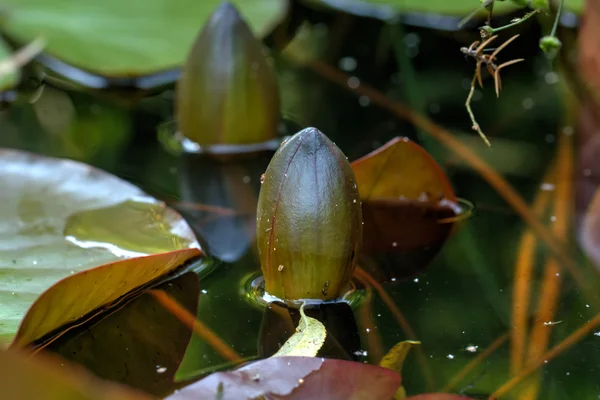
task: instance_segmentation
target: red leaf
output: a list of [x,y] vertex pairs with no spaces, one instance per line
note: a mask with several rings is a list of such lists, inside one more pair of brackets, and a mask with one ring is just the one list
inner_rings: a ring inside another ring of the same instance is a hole
[[215,373],[169,396],[166,400],[177,400],[207,398],[219,398],[223,400],[253,399],[262,396],[283,400],[295,400],[325,398],[329,400],[388,400],[393,397],[401,382],[400,375],[391,370],[372,365],[355,362],[314,357],[276,357],[255,362],[233,371]]
[[404,400],[473,400],[469,397],[460,395],[443,393],[428,393],[426,394],[422,394],[405,398]]

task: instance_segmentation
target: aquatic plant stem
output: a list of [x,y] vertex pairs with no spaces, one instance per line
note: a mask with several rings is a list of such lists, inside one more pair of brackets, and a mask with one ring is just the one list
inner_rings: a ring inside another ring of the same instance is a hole
[[449,392],[455,388],[465,377],[508,340],[510,336],[508,332],[495,339],[483,352],[473,359],[454,376],[450,380],[439,392]]
[[358,95],[368,96],[373,104],[377,104],[400,118],[406,120],[429,134],[451,151],[464,160],[500,195],[533,230],[547,246],[557,260],[569,273],[584,293],[587,299],[596,309],[600,309],[600,299],[595,289],[594,280],[585,278],[577,265],[570,256],[564,245],[539,220],[531,211],[524,200],[507,181],[473,151],[464,145],[456,138],[447,131],[424,116],[415,112],[401,103],[392,100],[376,89],[362,82],[358,87],[348,87],[348,81],[350,77],[342,71],[318,61],[309,61],[300,56],[288,51],[287,55],[294,61],[312,70],[324,78]]
[[[489,26],[479,29],[482,33],[482,38],[486,38],[494,35],[498,32],[511,28],[520,24],[524,22],[530,18],[534,15],[539,12],[539,8],[534,10],[527,13],[522,17],[517,19],[510,23],[496,28],[492,28],[488,25]],[[485,37],[483,33],[483,32],[485,32]]]
[[556,33],[558,26],[559,21],[561,16],[564,3],[564,0],[560,0],[556,16],[554,21],[552,30],[551,31],[550,36],[556,37]]
[[[375,289],[379,296],[389,309],[397,323],[402,329],[408,340],[418,340],[417,336],[409,322],[397,306],[392,298],[387,293],[383,287],[367,272],[358,266],[355,268],[355,275],[357,278]],[[435,385],[433,374],[421,346],[416,349],[417,358],[419,363],[428,387],[431,391]]]
[[381,336],[373,319],[373,291],[371,287],[368,283],[363,281],[363,283],[367,289],[366,297],[359,309],[357,313],[357,321],[362,332],[366,331],[370,333],[366,335],[368,352],[368,356],[371,363],[377,364],[385,354],[382,343]]
[[[545,264],[540,296],[538,302],[538,309],[530,337],[527,359],[537,359],[546,351],[549,341],[549,337],[553,330],[551,325],[546,326],[545,322],[553,321],[555,316],[560,295],[561,279],[559,264],[553,259],[548,259]],[[573,187],[574,165],[574,151],[573,136],[562,133],[559,137],[557,163],[556,195],[552,214],[554,219],[552,228],[557,237],[565,242],[569,231],[572,212]],[[521,400],[537,400],[541,379],[539,373],[530,378],[521,395]],[[574,118],[567,118],[568,122]]]
[[471,108],[471,101],[474,94],[476,81],[477,81],[477,71],[473,77],[472,82],[471,80],[470,90],[465,103],[465,106],[470,117],[472,124],[472,129],[476,131],[488,147],[491,147],[491,144],[481,129],[477,121]]
[[[522,368],[526,352],[527,334],[528,330],[527,327],[529,315],[530,286],[537,244],[537,238],[531,228],[525,227],[525,230],[521,238],[517,252],[517,257],[514,269],[514,277],[512,303],[512,314],[510,352],[510,372],[514,377]],[[550,202],[552,192],[543,189],[541,185],[535,197],[533,204],[533,211],[538,218],[542,217]],[[553,184],[555,181],[556,166],[553,162],[546,172],[542,180],[543,183]]]
[[598,326],[600,325],[600,314],[597,315],[570,335],[556,346],[528,365],[519,375],[512,378],[495,391],[487,400],[498,400],[517,385],[524,379],[543,365],[574,345],[582,339]]
[[167,310],[173,314],[177,318],[185,325],[209,344],[224,358],[233,362],[244,362],[243,358],[224,342],[220,338],[173,298],[161,290],[148,290],[147,293],[153,296],[156,301]]

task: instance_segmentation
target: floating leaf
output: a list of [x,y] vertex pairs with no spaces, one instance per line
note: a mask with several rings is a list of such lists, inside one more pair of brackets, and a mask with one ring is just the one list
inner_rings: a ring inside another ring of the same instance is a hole
[[[49,158],[12,150],[0,150],[0,270],[4,271],[0,284],[0,342],[10,341],[28,310],[35,301],[20,329],[18,344],[24,344],[35,340],[63,324],[71,321],[178,267],[187,260],[200,254],[197,243],[190,228],[178,214],[144,193],[136,187],[109,174],[77,162]],[[195,248],[161,256],[157,259],[139,258],[128,264],[117,263],[95,269],[91,268],[125,258],[153,253],[163,253],[189,247]],[[55,282],[60,282],[51,290],[45,293]],[[44,292],[42,298],[35,300]]]
[[260,191],[257,210],[257,239],[261,265],[264,275],[266,292],[283,300],[314,299],[327,300],[337,298],[350,279],[355,266],[355,259],[362,239],[362,218],[358,192],[354,174],[343,153],[318,129],[306,128],[285,141],[274,155],[264,175],[264,181]]
[[[380,367],[388,368],[397,372],[401,375],[402,373],[403,364],[410,350],[413,346],[421,344],[419,341],[404,341],[397,344],[383,357],[379,363]],[[406,397],[405,387],[401,386],[396,393],[393,400],[400,400]]]
[[14,350],[0,350],[0,390],[5,398],[16,399],[50,399],[73,400],[151,400],[150,397],[126,387],[103,381],[90,374],[83,368],[68,364],[61,358],[44,354],[33,358],[29,354]]
[[460,211],[455,195],[447,178],[433,158],[422,148],[406,138],[395,138],[380,148],[352,163],[359,189],[362,202],[364,226],[364,236],[362,252],[377,259],[386,269],[372,274],[381,280],[387,281],[414,273],[428,263],[437,253],[451,232],[453,219]]
[[[44,350],[55,352],[67,360],[75,362],[84,366],[97,377],[126,385],[156,396],[162,397],[171,393],[179,386],[172,381],[182,360],[192,333],[190,329],[168,310],[158,304],[154,297],[147,293],[143,293],[125,306],[104,317],[99,321],[95,320],[77,327],[49,344]],[[167,281],[156,288],[177,300],[184,308],[195,314],[200,290],[198,277],[195,272],[190,271]],[[125,351],[114,351],[119,348]]]
[[304,309],[305,303],[300,308],[300,312],[301,316],[300,321],[295,333],[290,337],[273,357],[290,356],[300,356],[311,357],[316,356],[325,341],[327,334],[325,326],[321,322],[316,319],[306,316]]
[[181,134],[202,146],[227,145],[242,145],[263,143],[275,138],[279,122],[280,107],[276,73],[267,58],[263,44],[254,36],[246,22],[235,7],[229,3],[223,3],[210,17],[195,42],[184,65],[182,73],[177,85],[177,118],[178,128]]
[[[480,2],[472,0],[430,0],[426,1],[418,0],[346,0],[342,1],[338,0],[302,0],[302,2],[312,6],[328,7],[340,10],[357,15],[368,16],[384,19],[388,19],[403,13],[412,12],[429,13],[460,16],[464,16],[472,12],[479,6],[481,6]],[[517,6],[514,2],[497,0],[494,9],[494,15],[497,16],[511,12],[521,7]],[[583,9],[584,0],[565,0],[565,7],[573,12],[581,13]]]
[[[152,1],[134,0],[130,1],[110,0],[99,2],[95,0],[55,0],[51,2],[43,0],[5,0],[2,5],[10,15],[2,29],[10,38],[22,44],[26,43],[41,35],[47,40],[46,54],[65,63],[98,75],[114,78],[128,78],[155,73],[182,65],[195,37],[209,16],[223,0],[156,0]],[[256,34],[261,37],[269,33],[285,14],[287,6],[287,0],[233,0],[239,7]],[[45,57],[41,60],[57,72],[67,76],[75,74],[70,68]]]
[[455,394],[441,393],[429,393],[425,394],[422,394],[405,398],[405,400],[475,400],[470,397]]
[[255,362],[233,371],[215,373],[182,389],[165,400],[206,399],[219,398],[223,400],[237,400],[275,397],[281,400],[321,399],[334,400],[389,400],[394,394],[400,384],[401,378],[397,373],[388,369],[366,364],[341,360],[307,357],[273,357]]

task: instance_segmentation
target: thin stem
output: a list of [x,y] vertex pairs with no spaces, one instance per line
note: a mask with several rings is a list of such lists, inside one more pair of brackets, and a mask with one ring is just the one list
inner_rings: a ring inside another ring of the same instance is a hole
[[557,12],[553,26],[552,30],[550,35],[555,37],[558,25],[559,20],[561,15],[564,2],[564,0],[560,0],[559,6]]
[[531,362],[529,366],[518,375],[509,380],[494,392],[489,398],[489,400],[496,400],[501,398],[518,384],[525,378],[539,369],[543,365],[574,345],[586,336],[600,324],[600,313],[591,320],[578,329],[549,351],[542,356]]
[[472,122],[472,129],[478,132],[478,133],[488,147],[491,147],[491,144],[481,129],[479,125],[476,120],[470,104],[474,93],[476,80],[477,78],[477,72],[473,78],[471,83],[471,87],[465,105],[468,113]]
[[525,14],[522,18],[518,18],[514,20],[510,23],[506,25],[496,28],[492,28],[490,33],[487,32],[489,31],[485,30],[486,35],[492,35],[496,34],[496,33],[513,27],[527,20],[540,11],[537,9]]

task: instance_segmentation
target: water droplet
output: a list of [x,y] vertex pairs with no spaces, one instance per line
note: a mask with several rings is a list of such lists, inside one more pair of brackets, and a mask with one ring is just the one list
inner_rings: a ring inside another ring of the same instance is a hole
[[420,282],[419,281],[419,278],[415,278],[413,281],[416,283]]
[[449,359],[454,359],[454,355],[450,354],[448,354],[447,357]]
[[370,332],[370,328],[367,328],[365,329],[368,334]]
[[280,272],[284,269],[284,265],[279,265],[278,267],[278,271],[280,271]]
[[206,289],[202,289],[201,291],[203,294],[207,294],[207,290]]
[[478,347],[479,346],[473,345],[469,345],[464,349],[469,352],[474,353],[477,351]]
[[554,72],[549,72],[545,74],[544,78],[546,83],[549,84],[555,84],[558,82],[559,78],[558,74]]
[[356,198],[355,200],[354,198],[353,203],[356,204],[357,202]]
[[338,63],[338,67],[342,70],[346,72],[350,72],[355,70],[357,66],[357,62],[355,58],[351,57],[344,57],[340,59]]
[[354,89],[358,88],[360,85],[360,81],[357,77],[353,76],[348,79],[347,84],[349,88]]
[[166,367],[162,367],[159,365],[157,365],[156,368],[156,372],[160,374],[161,374],[167,371],[167,368]]
[[300,385],[301,384],[304,383],[304,380],[301,378],[300,377],[298,381]]

